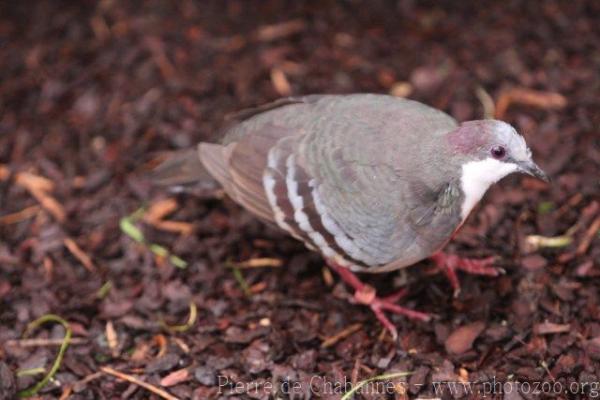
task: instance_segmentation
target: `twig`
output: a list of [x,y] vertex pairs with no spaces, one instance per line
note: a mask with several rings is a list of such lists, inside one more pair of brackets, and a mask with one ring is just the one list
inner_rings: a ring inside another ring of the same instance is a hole
[[18,393],[19,397],[30,397],[34,395],[45,386],[56,373],[60,367],[64,355],[69,345],[72,334],[72,331],[68,323],[62,318],[53,314],[48,314],[39,318],[28,325],[23,336],[26,336],[36,329],[40,326],[48,322],[53,322],[60,323],[65,329],[65,335],[55,360],[50,370],[43,379],[31,388],[23,390]]
[[72,383],[65,386],[59,400],[67,400],[73,391],[74,390],[79,391],[78,389],[84,387],[91,381],[100,377],[104,375],[104,372],[98,371],[84,377],[82,379]]
[[83,251],[73,239],[67,237],[63,241],[64,245],[75,258],[81,262],[81,263],[89,272],[94,273],[96,272],[96,268],[90,256]]
[[113,368],[106,366],[100,368],[101,371],[105,373],[113,376],[117,378],[137,385],[165,399],[170,400],[179,400],[178,398],[170,394],[164,390],[143,381],[131,375],[126,374],[113,369]]
[[565,213],[576,206],[582,201],[584,197],[582,193],[576,193],[576,194],[572,196],[569,200],[558,209],[555,211],[555,215],[557,219],[559,218]]
[[493,118],[495,113],[495,105],[493,100],[490,94],[481,86],[477,86],[475,92],[476,95],[483,107],[484,114],[484,118],[489,119]]
[[16,175],[15,180],[16,184],[26,189],[40,204],[46,210],[59,222],[64,222],[66,218],[66,213],[58,201],[48,193],[54,189],[54,183],[46,178],[25,172],[21,172]]
[[501,93],[497,102],[495,116],[498,120],[503,118],[508,108],[512,104],[523,104],[543,109],[559,109],[565,107],[567,104],[567,99],[559,93],[537,91],[524,88],[512,88]]
[[30,218],[36,215],[41,209],[39,205],[34,205],[21,210],[17,212],[5,215],[0,218],[0,225],[9,225],[17,223]]
[[152,36],[146,38],[145,43],[146,47],[150,50],[154,62],[157,66],[161,74],[166,81],[171,81],[176,78],[177,72],[175,68],[167,56],[164,43],[160,38]]
[[[58,346],[63,345],[64,339],[48,339],[33,338],[29,339],[9,340],[4,344],[8,347],[20,347],[24,348],[35,347],[45,347]],[[70,345],[78,345],[87,344],[90,340],[83,338],[71,338],[69,342]]]
[[548,237],[537,235],[530,235],[526,237],[527,246],[530,246],[532,251],[534,251],[540,248],[559,248],[568,246],[572,243],[573,239],[570,235],[564,235],[552,237]]
[[581,255],[586,253],[592,241],[597,234],[600,230],[600,217],[597,217],[586,231],[582,240],[578,246],[576,250],[576,255]]
[[43,367],[34,367],[36,368],[25,369],[21,369],[16,372],[16,376],[18,377],[33,376],[41,374],[44,374],[47,370]]
[[284,264],[281,259],[273,258],[254,258],[234,264],[232,265],[240,269],[256,268],[269,267],[280,267]]
[[321,344],[321,348],[325,348],[330,347],[334,345],[341,340],[349,336],[360,329],[363,325],[360,323],[356,323],[346,328],[330,337],[325,339]]
[[175,337],[172,338],[173,341],[184,353],[189,354],[191,350],[190,349],[190,348],[182,339]]

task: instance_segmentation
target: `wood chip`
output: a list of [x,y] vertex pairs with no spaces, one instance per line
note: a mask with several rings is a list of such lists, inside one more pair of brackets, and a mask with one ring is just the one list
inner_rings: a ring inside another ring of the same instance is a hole
[[161,334],[159,334],[154,336],[154,340],[157,345],[159,346],[159,350],[156,356],[156,358],[162,357],[162,356],[166,354],[167,350],[167,340],[165,336]]
[[190,235],[193,231],[193,225],[190,223],[179,221],[157,221],[151,224],[155,228],[164,231],[178,233],[184,236]]
[[257,294],[262,292],[263,291],[267,288],[267,286],[266,282],[262,281],[263,282],[259,282],[249,287],[251,293],[253,294]]
[[326,285],[327,286],[332,288],[335,282],[333,275],[328,267],[323,267],[322,269],[322,273],[323,279]]
[[151,223],[155,221],[159,221],[163,219],[174,212],[178,209],[178,205],[177,201],[173,198],[166,198],[158,201],[152,204],[144,214],[143,219],[146,222]]
[[534,271],[542,269],[547,266],[548,262],[544,257],[538,254],[534,254],[523,257],[521,261],[521,265],[526,269],[530,271]]
[[83,251],[72,238],[64,238],[63,242],[65,246],[74,257],[78,259],[85,268],[90,272],[94,273],[96,272],[96,268],[90,256]]
[[262,26],[257,30],[256,35],[257,40],[262,41],[271,41],[279,39],[298,33],[302,31],[307,27],[304,21],[300,19],[295,19],[277,24]]
[[60,398],[59,396],[58,400],[67,400],[70,396],[72,393],[73,389],[71,385],[66,385],[68,386],[65,386],[62,392]]
[[173,372],[161,379],[160,384],[161,386],[166,387],[173,386],[186,381],[190,378],[189,370],[185,368]]
[[111,351],[111,355],[115,358],[119,356],[118,347],[118,336],[113,324],[112,321],[107,321],[105,328],[105,332],[108,346]]
[[290,84],[285,73],[281,69],[277,68],[273,68],[270,73],[271,81],[275,90],[279,95],[284,96],[288,96],[292,94],[292,89]]
[[408,97],[413,91],[413,86],[408,82],[403,82],[397,82],[392,85],[390,89],[390,94],[393,96],[404,98]]
[[540,335],[563,333],[569,332],[571,329],[571,324],[559,324],[548,322],[541,323],[535,324],[533,330],[535,334]]
[[111,33],[110,29],[108,26],[104,17],[96,15],[90,19],[90,25],[97,39],[102,42],[106,40],[110,37]]
[[27,172],[21,172],[16,175],[15,182],[21,186],[27,189],[41,190],[42,191],[49,192],[53,191],[55,187],[54,183],[50,180],[44,177],[40,176]]
[[481,334],[485,328],[485,322],[478,321],[458,328],[446,339],[445,346],[448,353],[455,354],[461,354],[471,349],[474,341]]
[[8,179],[10,175],[10,171],[8,167],[4,164],[0,164],[0,181],[4,181]]
[[149,343],[144,341],[145,342],[140,342],[135,348],[132,355],[130,356],[131,361],[139,362],[147,360],[149,357],[151,346]]
[[173,198],[167,198],[169,199],[160,200],[151,205],[148,210],[144,214],[143,221],[157,229],[170,232],[178,233],[185,236],[191,234],[193,230],[193,225],[187,222],[164,220],[164,218],[176,211],[179,207],[177,201]]

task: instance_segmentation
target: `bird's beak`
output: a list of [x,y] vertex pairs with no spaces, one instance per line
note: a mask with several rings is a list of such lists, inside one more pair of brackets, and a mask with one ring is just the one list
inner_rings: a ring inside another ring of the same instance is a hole
[[523,172],[527,174],[537,178],[549,184],[550,180],[546,173],[535,163],[531,160],[519,163],[519,169]]

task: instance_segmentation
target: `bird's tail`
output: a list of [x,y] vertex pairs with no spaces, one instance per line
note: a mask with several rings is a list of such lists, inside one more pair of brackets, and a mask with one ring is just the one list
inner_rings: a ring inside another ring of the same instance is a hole
[[218,187],[216,180],[212,177],[201,162],[199,153],[197,148],[176,151],[171,154],[161,163],[151,171],[150,180],[157,185],[170,187],[175,190],[179,189],[184,190],[187,188],[211,190]]

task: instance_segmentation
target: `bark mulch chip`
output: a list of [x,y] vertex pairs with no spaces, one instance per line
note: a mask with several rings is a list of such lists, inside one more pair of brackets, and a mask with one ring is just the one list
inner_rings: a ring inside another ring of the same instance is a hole
[[[11,399],[30,388],[42,399],[98,399],[337,398],[371,377],[354,398],[427,398],[584,399],[600,397],[600,184],[600,95],[600,2],[580,0],[564,2],[397,2],[378,0],[366,2],[127,1],[69,2],[44,0],[33,2],[2,2],[0,11],[0,399]],[[438,316],[429,324],[393,317],[400,335],[394,343],[364,306],[347,303],[348,291],[324,267],[323,260],[283,233],[262,224],[217,191],[175,192],[153,188],[146,174],[167,151],[188,147],[201,140],[217,140],[226,114],[291,94],[351,92],[391,93],[427,103],[465,121],[493,115],[508,122],[524,135],[537,160],[553,179],[549,186],[524,176],[511,176],[491,189],[447,250],[471,257],[495,256],[506,274],[496,278],[463,276],[463,292],[455,299],[447,281],[427,261],[399,273],[364,277],[384,295],[406,285],[410,291],[403,304]],[[68,322],[68,329],[50,319],[28,332],[27,325],[51,313]],[[34,387],[52,372],[52,377],[42,389]],[[65,349],[67,331],[73,336]]]

